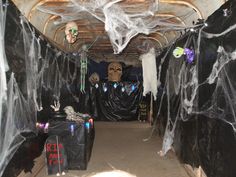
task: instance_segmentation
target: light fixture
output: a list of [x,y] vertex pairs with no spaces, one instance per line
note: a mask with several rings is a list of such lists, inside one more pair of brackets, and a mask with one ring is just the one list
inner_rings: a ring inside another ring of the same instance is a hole
[[228,9],[223,9],[223,16],[226,17],[230,14],[227,13],[229,12]]
[[108,90],[106,86],[104,86],[103,89],[104,92],[108,92],[106,91]]
[[90,117],[89,122],[93,128],[93,119],[91,118]]
[[190,28],[190,31],[193,32],[195,31],[194,28]]
[[124,86],[123,88],[122,86],[121,91],[124,92],[125,90]]
[[71,124],[70,127],[71,135],[74,136],[74,128],[75,128],[73,124]]
[[88,130],[90,127],[90,122],[86,122],[85,125],[85,126]]
[[135,89],[135,85],[132,85],[131,88],[133,92]]
[[105,82],[102,86],[104,92],[107,92],[108,89],[106,84]]
[[117,83],[114,83],[113,87],[116,89],[118,85]]
[[49,127],[49,123],[41,123],[37,122],[36,124],[36,128],[41,129],[43,129],[44,133],[47,133]]

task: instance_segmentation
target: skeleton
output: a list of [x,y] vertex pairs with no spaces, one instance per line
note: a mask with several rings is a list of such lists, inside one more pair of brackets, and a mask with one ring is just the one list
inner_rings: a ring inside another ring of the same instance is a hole
[[60,102],[58,101],[54,101],[54,105],[50,105],[51,108],[56,112],[60,110]]
[[114,63],[110,63],[108,67],[108,81],[119,82],[121,80],[122,72],[122,68],[121,64],[117,62],[112,62]]
[[66,106],[64,109],[64,110],[67,115],[66,119],[69,120],[75,121],[80,123],[84,123],[83,116],[84,118],[84,115],[80,113],[76,113],[73,108],[72,106]]

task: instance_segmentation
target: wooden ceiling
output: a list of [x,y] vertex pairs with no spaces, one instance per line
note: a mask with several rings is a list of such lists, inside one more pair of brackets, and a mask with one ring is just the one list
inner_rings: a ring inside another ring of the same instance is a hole
[[[54,42],[57,46],[59,48],[67,52],[77,52],[83,44],[93,45],[89,50],[90,55],[99,60],[113,60],[126,61],[126,63],[138,62],[137,43],[143,40],[148,39],[152,39],[158,48],[162,48],[166,46],[181,34],[175,30],[163,33],[159,32],[155,32],[148,35],[139,35],[132,39],[124,51],[118,55],[114,55],[112,47],[108,36],[104,28],[104,23],[87,13],[81,13],[75,20],[79,28],[79,34],[77,42],[73,44],[68,44],[65,40],[65,36],[64,32],[65,28],[65,23],[54,24],[60,19],[60,15],[44,13],[37,8],[41,6],[52,7],[61,7],[60,11],[69,4],[71,0],[12,0],[15,4],[30,22],[50,40]],[[191,25],[199,19],[205,19],[223,4],[226,0],[159,0],[159,8],[158,12],[155,16],[168,18],[172,23],[184,25],[188,26]],[[124,5],[128,7],[130,11],[129,13],[140,11],[147,5],[147,0],[125,0]],[[138,5],[138,9],[132,8],[134,4]],[[66,13],[70,16],[70,12]],[[71,14],[72,18],[74,14]]]

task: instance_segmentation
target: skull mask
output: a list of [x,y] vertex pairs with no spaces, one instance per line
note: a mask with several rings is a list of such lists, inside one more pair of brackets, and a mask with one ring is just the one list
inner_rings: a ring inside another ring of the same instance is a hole
[[96,72],[92,74],[89,78],[90,83],[93,85],[94,85],[100,81],[100,80],[99,76]]
[[108,67],[108,81],[119,82],[121,80],[122,72],[122,67],[120,63],[114,62],[112,63],[110,63]]
[[68,42],[68,43],[72,44],[76,42],[78,34],[78,27],[76,23],[72,21],[72,22],[67,23],[65,29],[65,37]]

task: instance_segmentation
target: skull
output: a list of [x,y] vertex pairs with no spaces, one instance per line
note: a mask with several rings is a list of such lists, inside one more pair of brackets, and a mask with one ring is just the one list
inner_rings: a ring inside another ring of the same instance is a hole
[[66,24],[65,31],[65,35],[66,39],[68,42],[68,43],[72,44],[76,42],[78,34],[78,27],[76,23],[72,21],[73,22],[69,22]]
[[100,79],[98,74],[95,72],[92,74],[91,75],[89,78],[90,83],[93,85],[94,85],[99,82]]
[[64,110],[67,115],[67,116],[71,116],[75,114],[76,114],[76,113],[73,108],[72,106],[66,106],[64,109]]
[[112,62],[114,63],[110,63],[108,67],[108,81],[119,82],[121,80],[122,72],[122,68],[121,64],[117,62]]

